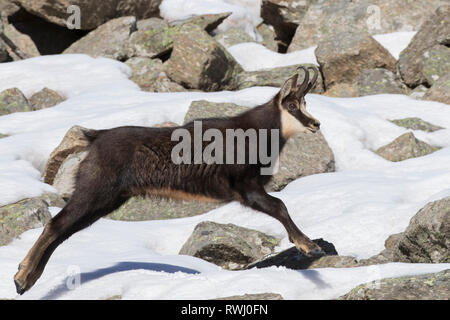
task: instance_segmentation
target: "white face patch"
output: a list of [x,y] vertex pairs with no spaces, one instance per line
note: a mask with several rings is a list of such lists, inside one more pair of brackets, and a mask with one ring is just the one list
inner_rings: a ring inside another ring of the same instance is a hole
[[281,121],[282,135],[285,139],[289,139],[290,137],[295,135],[301,132],[309,132],[309,130],[305,127],[304,127],[302,123],[287,111],[288,110],[283,109],[282,111],[281,109]]
[[[282,135],[286,140],[295,135],[301,132],[306,133],[311,133],[310,128],[305,127],[302,123],[285,109],[281,107],[281,119]],[[297,106],[303,114],[312,119],[315,120],[313,116],[306,111],[306,106],[304,102],[300,104],[296,101]]]

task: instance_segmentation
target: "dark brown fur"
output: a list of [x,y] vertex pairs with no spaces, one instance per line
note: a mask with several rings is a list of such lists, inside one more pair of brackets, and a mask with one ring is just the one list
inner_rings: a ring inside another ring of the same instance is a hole
[[[226,202],[237,201],[248,207],[264,212],[277,219],[284,225],[291,239],[299,249],[310,254],[322,254],[321,249],[300,231],[292,221],[285,206],[282,201],[266,193],[264,186],[272,176],[261,175],[260,170],[263,165],[259,162],[255,164],[174,164],[171,159],[171,151],[178,141],[171,141],[172,131],[178,128],[153,128],[128,126],[99,131],[93,130],[86,132],[86,136],[90,141],[89,154],[81,164],[76,180],[75,191],[65,207],[47,224],[42,234],[21,264],[15,278],[16,290],[21,294],[33,286],[42,273],[47,262],[54,250],[71,235],[88,226],[119,207],[132,196],[141,195],[153,195],[165,197],[184,198]],[[291,105],[296,101],[301,103],[310,87],[308,79],[296,90],[296,76],[294,76],[283,90],[267,103],[235,117],[225,118],[203,119],[202,123],[203,131],[213,127],[224,133],[226,129],[282,129],[280,106],[288,111],[306,127],[314,131],[318,129],[319,123],[314,119],[306,116]],[[182,126],[193,134],[194,126],[192,122]],[[280,150],[284,145],[287,139],[280,135]],[[249,147],[247,140],[245,148],[247,152]]]

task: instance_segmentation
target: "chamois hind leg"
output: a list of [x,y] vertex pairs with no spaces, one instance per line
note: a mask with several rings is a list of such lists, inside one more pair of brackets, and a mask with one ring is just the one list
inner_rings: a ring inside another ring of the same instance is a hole
[[127,199],[120,196],[120,193],[112,188],[107,188],[106,186],[95,188],[92,184],[88,191],[78,187],[64,209],[48,222],[39,238],[30,250],[25,258],[19,265],[19,270],[14,277],[17,293],[22,294],[31,288],[41,275],[51,255],[58,246],[73,234],[89,226],[103,216],[111,212],[121,206]]
[[324,251],[315,243],[310,240],[306,235],[302,233],[292,220],[284,203],[279,199],[268,194],[267,193],[262,186],[252,184],[252,186],[243,187],[240,193],[241,198],[241,203],[253,209],[267,214],[280,221],[287,231],[290,241],[296,245],[297,249],[309,256],[320,256],[325,255]]

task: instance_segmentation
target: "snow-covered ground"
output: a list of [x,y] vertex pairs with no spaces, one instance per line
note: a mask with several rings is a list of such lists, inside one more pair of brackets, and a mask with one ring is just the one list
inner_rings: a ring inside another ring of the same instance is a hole
[[[322,131],[336,157],[337,172],[310,176],[294,181],[282,191],[274,194],[285,202],[294,221],[311,238],[321,237],[333,243],[341,255],[354,255],[358,260],[376,254],[383,249],[384,240],[390,235],[404,230],[412,216],[428,202],[450,195],[450,108],[446,104],[415,100],[403,95],[381,95],[356,98],[333,98],[311,94],[307,96],[308,110],[322,122]],[[450,264],[394,264],[346,269],[322,269],[299,271],[277,268],[242,271],[227,271],[197,258],[176,255],[198,222],[206,220],[234,224],[255,229],[282,238],[278,251],[291,246],[281,224],[268,216],[243,207],[236,203],[230,204],[200,216],[172,220],[129,222],[102,220],[72,237],[56,250],[41,278],[32,289],[19,298],[28,299],[99,299],[120,295],[125,299],[206,299],[248,293],[276,292],[288,299],[327,299],[339,297],[358,284],[381,278],[434,272],[450,268]],[[30,59],[25,61],[0,64],[0,90],[17,86],[28,96],[46,86],[65,95],[68,99],[55,107],[33,112],[17,113],[0,117],[0,133],[12,135],[0,140],[0,206],[25,198],[37,196],[46,191],[55,191],[52,187],[43,183],[40,176],[49,155],[72,125],[78,125],[97,129],[128,125],[150,126],[165,121],[181,122],[192,100],[204,99],[217,102],[230,102],[251,107],[265,102],[277,92],[278,88],[256,87],[236,92],[196,93],[144,93],[129,79],[130,70],[124,63],[102,58],[96,59],[83,55],[56,55]],[[407,117],[418,117],[445,128],[433,133],[413,131],[420,140],[443,148],[433,154],[396,163],[386,161],[372,151],[408,131],[387,121]],[[27,231],[17,240],[0,248],[0,298],[18,298],[12,280],[18,265],[41,232],[43,228]],[[409,34],[383,35],[384,44],[393,54],[407,45]],[[312,49],[307,49],[305,55],[298,54],[291,63],[305,62]],[[267,67],[262,63],[251,67],[256,70]],[[254,51],[254,60],[265,61],[258,58],[259,51]],[[77,273],[81,273],[79,286],[73,285],[77,283]],[[269,67],[284,63],[281,59]],[[59,208],[52,208],[53,215],[58,212]]]

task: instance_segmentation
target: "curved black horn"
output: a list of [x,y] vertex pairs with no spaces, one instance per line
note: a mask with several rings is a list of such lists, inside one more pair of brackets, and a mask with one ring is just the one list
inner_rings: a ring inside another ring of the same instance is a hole
[[296,70],[302,69],[305,73],[305,77],[303,83],[300,85],[299,86],[297,90],[297,97],[303,96],[306,89],[307,91],[309,80],[309,72],[305,67],[301,66]]
[[311,81],[306,89],[305,94],[311,90],[311,89],[315,84],[317,80],[319,74],[317,69],[313,67],[308,67],[308,71],[309,70],[311,69],[314,73],[314,75]]

